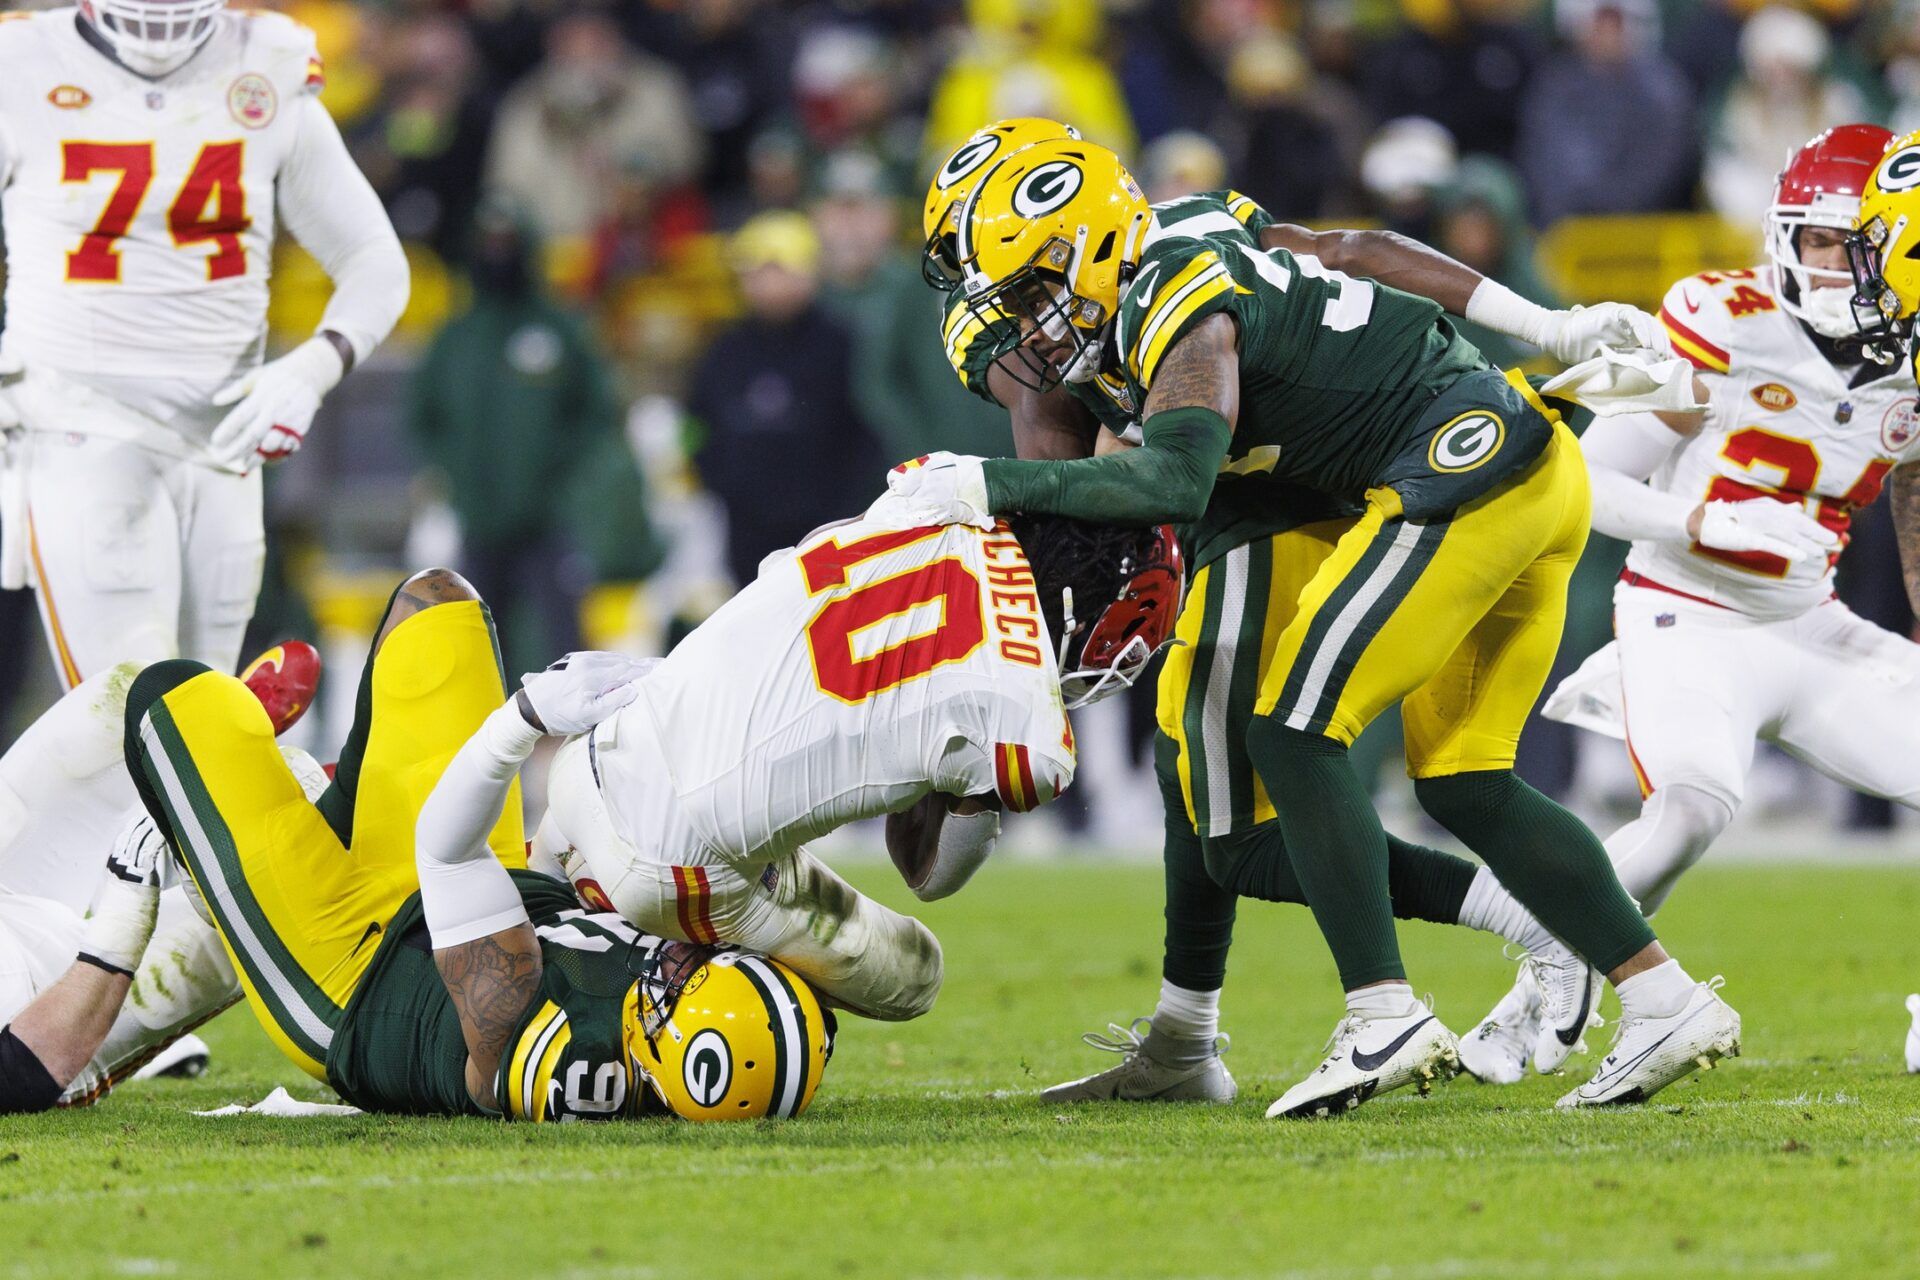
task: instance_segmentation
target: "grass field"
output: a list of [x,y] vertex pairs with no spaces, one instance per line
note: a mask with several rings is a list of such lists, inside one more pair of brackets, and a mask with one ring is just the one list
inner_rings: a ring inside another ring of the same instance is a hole
[[[1236,1107],[1046,1107],[1026,1095],[1039,1086],[1105,1063],[1077,1042],[1078,1031],[1148,1011],[1158,980],[1158,869],[1131,865],[998,866],[957,899],[922,911],[946,943],[948,984],[934,1013],[914,1026],[848,1023],[814,1109],[799,1121],[739,1126],[509,1127],[481,1121],[199,1119],[188,1110],[261,1097],[275,1084],[324,1094],[277,1057],[244,1009],[212,1024],[215,1067],[198,1082],[132,1085],[91,1111],[0,1122],[0,1280],[114,1275],[578,1278],[1286,1276],[1360,1279],[1920,1274],[1920,1078],[1903,1074],[1904,994],[1920,985],[1920,872],[1897,868],[1709,867],[1690,877],[1661,921],[1663,934],[1698,976],[1721,972],[1745,1022],[1746,1054],[1634,1111],[1561,1116],[1550,1109],[1566,1080],[1535,1079],[1503,1091],[1461,1079],[1426,1098],[1392,1094],[1337,1122],[1264,1122],[1264,1105],[1313,1061],[1339,1010],[1330,962],[1304,910],[1245,907],[1224,1006],[1242,1098]],[[1468,1028],[1511,977],[1492,940],[1416,924],[1402,933],[1416,982],[1456,1031]],[[852,878],[897,903],[883,867],[864,866]]]

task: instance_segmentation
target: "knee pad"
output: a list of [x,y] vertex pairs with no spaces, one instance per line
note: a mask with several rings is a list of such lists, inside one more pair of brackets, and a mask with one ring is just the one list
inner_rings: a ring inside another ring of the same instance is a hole
[[1687,784],[1675,784],[1659,788],[1648,799],[1643,809],[1643,818],[1650,819],[1661,840],[1685,857],[1685,866],[1696,861],[1731,822],[1735,809],[1721,797]]

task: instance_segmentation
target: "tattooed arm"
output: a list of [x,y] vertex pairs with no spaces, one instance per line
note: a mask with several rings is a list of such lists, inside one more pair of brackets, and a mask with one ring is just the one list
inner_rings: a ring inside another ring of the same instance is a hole
[[501,1110],[494,1091],[500,1060],[514,1031],[537,998],[542,974],[542,962],[537,937],[530,923],[523,923],[464,944],[435,949],[434,958],[457,1011],[468,1051],[466,1082],[469,1094],[477,1105],[490,1112]]
[[1889,497],[1896,532],[1904,581],[1909,601],[1916,618],[1920,618],[1920,462],[1908,462],[1892,472]]
[[1199,322],[1163,355],[1145,406],[1142,447],[1074,461],[1039,462],[992,459],[982,464],[991,512],[1064,515],[1116,524],[1145,525],[1196,520],[1205,511],[1219,467],[1226,458],[1239,408],[1238,329],[1231,317],[1218,313]]

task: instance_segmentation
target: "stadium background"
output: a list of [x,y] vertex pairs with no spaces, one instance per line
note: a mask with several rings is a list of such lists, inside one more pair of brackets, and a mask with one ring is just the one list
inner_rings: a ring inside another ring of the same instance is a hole
[[[521,0],[285,0],[274,5],[316,29],[327,68],[325,100],[390,212],[414,264],[413,302],[396,336],[332,396],[301,455],[268,475],[269,579],[248,649],[288,636],[318,637],[332,665],[320,710],[302,730],[323,753],[343,735],[368,626],[398,573],[429,562],[458,564],[496,605],[516,673],[580,644],[659,652],[752,572],[759,556],[865,504],[887,463],[934,448],[1010,452],[1005,416],[967,397],[947,369],[916,258],[926,174],[969,131],[1003,115],[1054,115],[1127,156],[1154,200],[1230,184],[1290,221],[1392,227],[1427,240],[1542,303],[1626,300],[1650,307],[1679,275],[1754,262],[1772,177],[1788,151],[1825,125],[1858,119],[1920,128],[1920,2],[1693,0]],[[1134,847],[1159,825],[1141,751],[1149,697],[1088,716],[1077,805],[1059,817],[1093,845]],[[1763,759],[1745,834],[1762,845],[1776,815],[1886,843],[1896,818],[1775,755]],[[1619,748],[1536,720],[1523,745],[1523,772],[1598,819],[1634,800]],[[30,595],[0,592],[0,742],[7,742],[55,693]],[[1903,633],[1911,628],[1884,502],[1863,517],[1842,563],[1842,592],[1858,611]],[[1575,588],[1562,670],[1605,641],[1620,546],[1597,537]],[[328,292],[316,264],[283,240],[274,276],[273,339],[282,347],[312,331]],[[1388,724],[1366,742],[1390,809],[1409,823]],[[1533,363],[1538,354],[1474,332],[1496,360]],[[1061,831],[1043,822],[1024,842],[1057,845]]]

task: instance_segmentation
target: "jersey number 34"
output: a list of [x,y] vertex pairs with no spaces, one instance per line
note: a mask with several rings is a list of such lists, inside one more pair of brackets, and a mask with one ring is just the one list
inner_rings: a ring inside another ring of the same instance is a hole
[[[246,274],[246,252],[239,236],[251,227],[243,181],[244,141],[206,143],[168,210],[167,224],[175,246],[182,249],[210,243],[215,249],[206,262],[209,283]],[[120,283],[122,264],[117,242],[127,235],[146,198],[155,176],[155,143],[64,142],[62,149],[62,182],[87,184],[100,172],[120,175],[96,224],[67,256],[66,280],[79,283]]]

